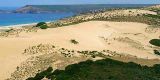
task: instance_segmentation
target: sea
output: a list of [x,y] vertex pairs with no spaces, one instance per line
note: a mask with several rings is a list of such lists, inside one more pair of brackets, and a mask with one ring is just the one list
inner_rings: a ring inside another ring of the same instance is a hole
[[55,21],[62,18],[68,17],[74,15],[74,13],[45,13],[31,14],[14,13],[0,13],[0,27],[4,27],[14,25],[28,24],[31,23],[46,22]]
[[[58,12],[52,13],[35,13],[37,14],[29,13],[0,13],[0,27],[4,27],[13,25],[17,25],[26,24],[33,23],[44,22],[55,21],[63,18],[72,16],[78,14],[73,12],[75,11],[72,8],[72,12],[68,12],[56,13]],[[108,4],[110,5],[106,6],[106,8],[110,8],[121,7],[121,8],[126,7],[138,7],[149,6],[153,4],[133,4],[135,5],[127,4],[123,4],[125,5],[121,4],[122,5],[115,4]],[[0,7],[0,10],[9,10],[7,11],[15,10],[21,7]],[[88,7],[90,5],[83,5],[83,7],[86,6]],[[74,7],[74,5],[71,6]]]

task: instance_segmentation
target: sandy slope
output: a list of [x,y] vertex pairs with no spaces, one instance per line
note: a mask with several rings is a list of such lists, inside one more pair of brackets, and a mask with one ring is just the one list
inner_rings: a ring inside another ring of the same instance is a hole
[[[38,30],[38,32],[32,32],[28,33],[24,32],[20,33],[19,37],[10,36],[8,37],[1,37],[0,40],[0,72],[0,79],[2,79],[7,78],[10,74],[12,72],[16,69],[17,65],[19,65],[21,62],[26,60],[29,56],[23,55],[22,54],[24,50],[30,46],[38,45],[39,44],[44,43],[42,44],[49,43],[54,43],[55,45],[69,49],[80,50],[101,50],[106,49],[118,52],[119,53],[126,54],[130,54],[136,56],[140,58],[147,58],[151,59],[160,58],[160,57],[153,54],[153,49],[149,46],[152,46],[147,42],[151,39],[154,38],[158,38],[160,33],[160,31],[158,28],[154,33],[154,29],[147,28],[148,26],[149,25],[139,23],[125,22],[116,22],[96,21],[89,21],[91,22],[86,22],[74,25],[56,28],[53,28],[45,30]],[[70,42],[71,39],[74,39],[80,43],[76,45],[75,45]]]

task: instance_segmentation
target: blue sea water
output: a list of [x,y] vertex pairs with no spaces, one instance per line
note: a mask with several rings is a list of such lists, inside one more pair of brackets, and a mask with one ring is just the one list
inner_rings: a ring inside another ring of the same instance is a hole
[[[45,13],[31,14],[15,13],[0,13],[0,27],[4,26],[15,25],[22,24],[35,23],[45,21],[45,22],[48,21],[54,21],[65,17],[69,17],[77,14],[73,12],[65,12],[63,13]],[[116,4],[105,4],[106,9],[107,8],[111,8],[122,7],[124,8],[127,7],[140,7],[145,6],[149,6],[152,4],[132,4],[134,5],[128,4],[120,4],[122,5]],[[0,7],[0,10],[7,10],[9,11],[17,9],[19,7]],[[86,6],[86,8],[96,8],[96,7],[91,5],[83,5],[83,8],[85,8],[85,7]],[[57,7],[62,7],[62,10],[64,7],[64,9],[67,7],[63,6],[59,6]],[[71,9],[68,10],[72,10],[72,7],[74,7],[74,5],[71,5]],[[79,10],[79,8],[76,9]],[[77,6],[80,7],[82,6]],[[99,4],[98,6],[100,6]],[[103,4],[102,6],[104,6]]]
[[52,21],[57,20],[62,18],[67,17],[74,15],[73,13],[46,13],[32,14],[28,14],[14,13],[0,13],[0,26],[6,26],[13,25],[24,24],[33,23],[47,21]]

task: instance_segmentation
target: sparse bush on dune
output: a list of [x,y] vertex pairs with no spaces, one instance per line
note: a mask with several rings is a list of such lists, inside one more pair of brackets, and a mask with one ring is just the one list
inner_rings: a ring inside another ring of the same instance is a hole
[[74,39],[71,39],[70,42],[74,44],[79,44],[79,42]]
[[46,23],[44,22],[40,22],[35,26],[38,27],[42,25],[46,25]]
[[155,46],[156,46],[160,47],[160,39],[153,39],[149,41],[149,43]]
[[8,29],[10,30],[6,30],[5,32],[9,32],[13,30],[14,29]]
[[160,55],[160,51],[158,50],[154,50],[154,53],[158,55]]
[[47,29],[49,27],[46,25],[45,25],[38,26],[42,29]]
[[44,22],[40,22],[35,26],[40,28],[43,29],[47,29],[48,27],[46,23]]

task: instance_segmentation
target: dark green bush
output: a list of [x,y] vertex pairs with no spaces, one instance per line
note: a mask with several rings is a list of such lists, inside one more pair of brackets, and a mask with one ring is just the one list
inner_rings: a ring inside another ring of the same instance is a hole
[[44,22],[40,22],[35,26],[40,28],[43,29],[47,29],[48,27],[46,23]]
[[154,50],[154,52],[155,54],[160,55],[160,51],[156,50]]
[[71,39],[70,42],[74,44],[78,44],[79,42],[73,39]]
[[155,46],[159,46],[160,48],[160,39],[153,39],[149,41],[149,43]]
[[46,25],[45,25],[38,26],[42,29],[47,29],[49,27]]
[[[50,70],[46,71],[50,73],[49,75],[47,73],[45,76],[48,78],[52,80],[160,80],[160,65],[158,64],[157,64],[152,67],[142,66],[138,64],[132,62],[126,63],[110,59],[103,59],[105,60],[101,60],[93,61],[89,60],[84,62],[81,62],[77,64],[73,64],[66,67],[65,70],[56,70],[52,73],[49,72],[51,72]],[[30,80],[39,80],[42,78],[30,78]],[[45,72],[44,70],[43,74],[44,72]],[[39,77],[41,77],[40,75]],[[29,80],[29,78],[27,79]],[[40,73],[43,76],[42,74]]]
[[52,71],[53,71],[52,67],[49,67],[48,69],[39,73],[37,73],[35,77],[31,77],[25,80],[40,80],[44,78],[45,77],[51,76],[52,75]]
[[44,22],[40,22],[35,26],[38,27],[44,25],[48,25]]
[[153,66],[156,73],[159,74],[160,74],[160,65],[157,64]]

